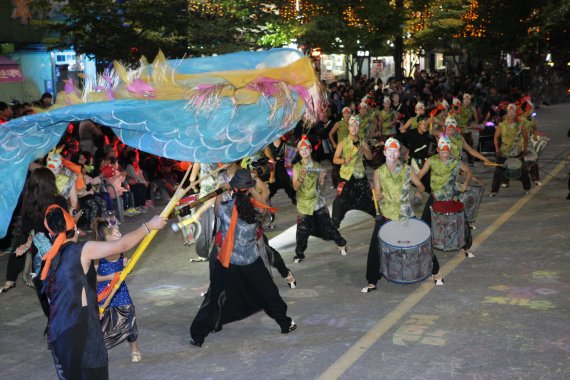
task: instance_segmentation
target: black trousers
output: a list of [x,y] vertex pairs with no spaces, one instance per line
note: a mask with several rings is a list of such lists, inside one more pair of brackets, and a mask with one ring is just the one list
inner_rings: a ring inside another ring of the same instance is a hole
[[[491,192],[498,193],[499,190],[502,183],[508,182],[508,180],[505,176],[505,169],[501,167],[497,166],[495,169],[492,182],[492,187]],[[523,190],[527,191],[530,189],[531,185],[528,167],[523,161],[521,171],[521,176],[520,180],[523,186]],[[508,158],[500,155],[497,159],[497,164],[503,164]],[[522,162],[522,158],[517,158],[520,159]]]
[[324,240],[334,240],[337,246],[341,247],[346,245],[346,241],[340,234],[330,217],[326,206],[314,211],[313,215],[297,214],[296,249],[295,248],[296,258],[303,258],[305,257],[304,253],[307,248],[307,243],[310,235],[321,238]]
[[367,177],[356,179],[352,176],[350,180],[345,182],[341,194],[337,196],[333,202],[332,213],[332,219],[334,226],[338,228],[346,213],[351,210],[360,210],[365,212],[374,217],[376,214],[371,191]]
[[269,245],[268,240],[265,234],[262,234],[262,237],[264,240],[266,250],[271,267],[272,266],[277,269],[281,277],[285,278],[289,275],[290,269],[286,266],[282,257],[278,251]]
[[275,182],[269,184],[270,194],[270,199],[276,194],[279,189],[284,189],[288,196],[295,205],[296,201],[296,193],[293,188],[291,179],[288,174],[284,165],[277,163],[275,167]]
[[[476,150],[478,149],[475,147],[473,147],[474,143],[474,142],[471,130],[468,130],[470,131],[462,134],[462,135],[465,141],[465,143],[472,147]],[[473,164],[474,160],[473,156],[467,153],[467,159],[469,164]]]
[[340,169],[341,165],[338,165],[333,163],[333,166],[331,174],[332,184],[335,188],[338,186],[339,182],[341,182],[340,173]]
[[254,263],[243,266],[234,265],[230,264],[228,268],[224,268],[219,261],[216,261],[210,286],[199,310],[190,327],[190,334],[195,343],[201,344],[210,332],[220,331],[224,325],[233,321],[240,320],[262,310],[270,317],[275,320],[280,327],[282,332],[286,332],[293,321],[286,315],[287,307],[269,273],[265,267],[262,259],[258,258]]

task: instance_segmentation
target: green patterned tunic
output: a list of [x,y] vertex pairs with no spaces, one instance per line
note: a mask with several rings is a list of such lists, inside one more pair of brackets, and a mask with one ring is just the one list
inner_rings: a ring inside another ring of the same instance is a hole
[[428,158],[430,165],[431,174],[430,179],[431,177],[430,183],[433,197],[437,201],[454,199],[459,193],[459,189],[457,185],[457,180],[459,172],[461,161],[452,158],[446,162],[442,161],[438,155]]
[[[318,179],[319,179],[319,172],[308,172],[303,182],[297,190],[297,212],[306,215],[313,215],[313,212],[325,206],[325,199],[320,195]],[[293,171],[297,174],[297,178],[300,178],[301,169],[306,169],[310,168],[315,169],[320,168],[319,164],[312,161],[306,165],[302,161],[294,164]]]
[[411,184],[411,166],[404,164],[398,163],[393,173],[385,164],[377,169],[382,189],[383,198],[380,203],[380,209],[383,216],[388,219],[396,221],[406,220],[415,216],[409,200],[409,196]]
[[520,123],[514,122],[510,122],[507,120],[505,120],[499,124],[498,128],[502,129],[501,130],[501,144],[499,152],[502,156],[509,157],[513,157],[518,156],[522,152],[523,144],[522,128]]
[[339,126],[337,130],[336,129],[337,137],[337,142],[343,141],[349,135],[348,126],[348,122],[343,119],[339,121]]
[[395,118],[395,114],[393,110],[386,112],[383,108],[379,113],[383,120],[383,124],[381,132],[383,136],[388,136],[392,134],[392,125],[391,125]]
[[365,116],[359,115],[357,116],[360,122],[359,127],[359,131],[358,135],[361,140],[364,140],[367,135],[368,135],[368,131],[370,127],[372,114],[369,111]]
[[462,133],[466,133],[469,126],[471,120],[474,116],[474,110],[472,106],[468,106],[470,107],[460,107],[459,112],[456,113],[455,116],[457,122],[457,126],[461,129]]
[[349,136],[343,140],[343,148],[341,156],[342,158],[353,157],[353,159],[347,164],[342,164],[340,171],[340,177],[345,180],[349,180],[353,176],[357,179],[364,178],[365,174],[365,170],[362,158],[362,155],[358,153],[358,148],[353,142]]
[[461,156],[463,148],[465,141],[464,137],[461,134],[457,133],[452,137],[450,135],[449,139],[451,143],[451,154],[452,158],[459,160],[461,160]]

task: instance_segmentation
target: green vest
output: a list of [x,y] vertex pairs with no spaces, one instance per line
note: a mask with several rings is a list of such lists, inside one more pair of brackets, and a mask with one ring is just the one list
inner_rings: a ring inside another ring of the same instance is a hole
[[381,132],[383,136],[388,136],[392,134],[392,125],[391,125],[395,117],[395,113],[391,110],[387,113],[383,108],[380,112],[380,116],[382,117],[383,121],[382,131]]
[[528,119],[524,118],[526,119],[520,119],[520,123],[522,130],[522,132],[527,134],[529,140],[532,137],[533,133],[532,127],[533,125],[533,121],[532,119]]
[[362,116],[356,116],[358,117],[360,122],[359,127],[359,131],[358,135],[360,140],[364,140],[365,138],[368,134],[368,130],[370,126],[370,121],[372,114],[371,116],[370,110],[366,115]]
[[[308,172],[299,188],[297,190],[297,212],[306,215],[313,215],[314,211],[324,206],[324,199],[320,196],[318,188],[319,184],[318,185],[319,172]],[[305,168],[304,163],[301,161],[294,165],[293,170],[297,175],[297,178],[300,178],[300,173],[301,169]],[[315,169],[321,166],[317,163],[312,161],[307,167],[310,167]]]
[[342,164],[340,170],[340,177],[347,181],[353,176],[357,179],[363,178],[365,175],[365,170],[362,158],[362,155],[358,153],[358,147],[356,147],[350,137],[350,135],[343,140],[343,148],[341,158],[354,157],[348,164]]
[[348,126],[348,122],[343,119],[339,121],[339,126],[336,132],[337,134],[337,143],[341,142],[342,141],[349,135]]
[[457,179],[460,167],[461,161],[452,158],[446,163],[440,159],[439,155],[435,155],[427,159],[429,160],[431,173],[430,178],[430,182],[432,193],[436,201],[447,200],[453,199],[455,197],[459,194],[459,189],[457,185]]
[[518,122],[509,123],[508,120],[504,120],[498,126],[501,130],[501,145],[499,151],[502,156],[508,157],[512,157],[520,155],[523,147],[523,140],[522,135],[521,126]]
[[457,126],[460,128],[463,133],[464,133],[468,132],[466,130],[468,127],[472,118],[474,117],[474,113],[473,108],[474,107],[470,106],[466,108],[464,107],[460,107],[459,112],[456,113],[455,117],[457,122]]
[[451,143],[451,154],[452,158],[459,160],[461,160],[461,156],[463,148],[465,141],[464,137],[460,134],[456,133],[454,137],[449,137],[449,139]]
[[388,219],[396,221],[406,220],[414,216],[412,208],[409,201],[409,197],[411,182],[411,166],[404,164],[398,164],[394,172],[390,171],[386,163],[377,169],[382,189],[383,198],[380,203],[380,209],[383,216]]

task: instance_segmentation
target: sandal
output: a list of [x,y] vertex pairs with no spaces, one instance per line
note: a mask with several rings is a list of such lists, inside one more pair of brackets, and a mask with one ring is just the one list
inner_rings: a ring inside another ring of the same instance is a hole
[[142,356],[141,356],[140,352],[132,352],[131,355],[131,362],[135,363],[136,362],[140,362],[142,360]]
[[5,286],[1,288],[0,289],[0,294],[5,293],[6,293],[12,289],[16,287],[16,282],[13,282],[12,284],[7,287]]

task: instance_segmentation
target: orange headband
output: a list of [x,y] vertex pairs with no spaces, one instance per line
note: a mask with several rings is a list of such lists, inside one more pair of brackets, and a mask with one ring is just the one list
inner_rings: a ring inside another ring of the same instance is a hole
[[299,150],[303,147],[313,148],[312,147],[312,145],[308,139],[309,138],[305,135],[303,135],[301,139],[298,143],[297,146],[297,150]]
[[[46,261],[43,269],[41,273],[41,280],[45,280],[49,271],[50,266],[53,259],[58,253],[61,247],[66,239],[66,232],[60,232],[57,237],[49,251],[41,259]],[[55,235],[55,232],[48,226],[47,219],[47,215],[53,210],[57,208],[61,209],[63,213],[65,220],[66,227],[66,231],[72,230],[76,225],[75,221],[71,215],[64,209],[60,206],[56,204],[51,204],[47,209],[45,214],[46,216],[44,219],[44,225],[50,234],[51,235]]]

